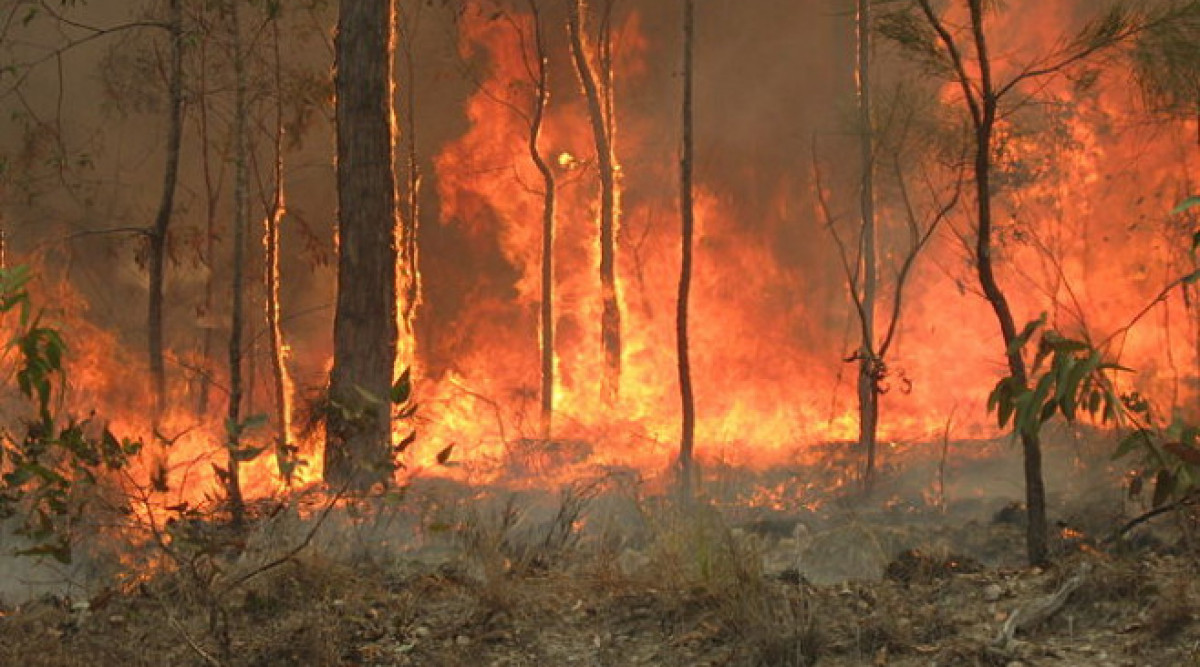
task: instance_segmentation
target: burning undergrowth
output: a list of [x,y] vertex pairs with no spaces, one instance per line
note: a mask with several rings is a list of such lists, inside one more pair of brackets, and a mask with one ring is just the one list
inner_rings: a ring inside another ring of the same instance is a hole
[[[14,349],[70,380],[43,391],[44,374],[1,396],[6,442],[32,456],[0,462],[8,483],[52,492],[34,498],[56,521],[0,526],[3,545],[59,559],[0,560],[0,662],[178,664],[707,664],[1007,664],[1051,658],[1091,665],[1119,659],[1172,663],[1196,659],[1196,430],[1171,433],[1167,417],[1195,418],[1197,361],[1194,212],[1173,208],[1190,190],[1192,114],[1147,133],[1129,117],[1136,92],[1127,82],[1087,71],[1035,85],[1014,73],[1059,39],[1041,30],[1016,30],[1007,22],[1039,3],[1012,1],[988,31],[1016,35],[996,69],[1022,98],[995,126],[996,255],[1027,343],[1034,376],[996,384],[1005,352],[972,278],[982,256],[968,242],[981,222],[949,205],[912,273],[890,358],[869,360],[854,341],[853,261],[841,276],[827,232],[856,218],[843,132],[833,130],[840,67],[797,85],[796,63],[761,45],[814,43],[813,62],[847,58],[833,25],[791,2],[725,12],[701,33],[702,106],[692,338],[699,495],[688,504],[673,495],[680,415],[673,347],[678,252],[675,152],[674,78],[669,3],[633,2],[603,18],[595,52],[572,59],[564,30],[540,43],[537,21],[565,22],[558,9],[493,2],[419,3],[448,29],[409,51],[408,185],[406,212],[422,251],[411,341],[401,341],[414,364],[396,380],[395,474],[379,495],[356,496],[321,484],[322,430],[290,433],[291,416],[224,420],[215,413],[226,389],[238,416],[289,410],[285,369],[312,380],[314,425],[345,407],[328,393],[329,327],[274,322],[276,393],[253,341],[244,346],[248,386],[234,388],[214,350],[230,325],[214,301],[224,247],[214,225],[220,187],[209,181],[207,231],[181,231],[173,273],[166,410],[152,410],[123,302],[147,290],[127,247],[114,243],[112,272],[79,297],[68,251],[26,258],[45,274],[47,313],[72,341],[66,357],[50,335]],[[889,102],[888,117],[912,121],[912,134],[880,140],[894,173],[876,195],[888,262],[933,211],[959,198],[966,152],[941,150],[961,132],[955,87],[921,80]],[[1024,436],[1032,421],[1047,444],[1052,569],[1023,569],[1026,513],[1020,456],[994,425],[989,410]],[[1048,421],[1057,414],[1075,422],[1079,387],[1106,389],[1118,425],[1151,460],[1146,472],[1112,460],[1112,432]],[[332,282],[324,264],[284,260],[286,312],[323,312]],[[869,361],[872,387],[884,395],[879,452],[850,444],[860,422],[852,404],[854,361]],[[590,61],[607,81],[605,122],[579,87]],[[330,203],[296,191],[294,214],[333,219]],[[1060,3],[1051,23],[1070,32],[1086,3]],[[882,284],[899,315],[903,275],[885,266]],[[331,235],[305,229],[306,243],[332,254]],[[44,527],[65,527],[69,540],[43,548]],[[621,321],[621,351],[597,330]],[[556,210],[543,209],[546,182],[556,182]],[[96,314],[103,298],[121,302],[120,313]],[[41,247],[43,239],[28,231],[16,246]],[[413,111],[434,92],[444,104]],[[67,452],[39,460],[45,444]]]
[[579,480],[554,489],[533,481],[521,460],[494,480],[476,485],[449,477],[418,477],[387,495],[338,499],[317,488],[255,503],[251,525],[234,532],[220,517],[178,516],[136,542],[110,532],[93,544],[106,544],[107,558],[82,552],[72,568],[6,569],[0,660],[49,665],[126,661],[136,664],[432,664],[503,663],[831,665],[1003,664],[1054,657],[1074,665],[1125,659],[1184,662],[1200,634],[1196,621],[1194,522],[1164,517],[1117,536],[1121,523],[1138,512],[1122,474],[1108,463],[1102,438],[1063,431],[1055,448],[1051,517],[1056,521],[1055,568],[1024,568],[1018,470],[995,454],[1011,446],[1007,441],[949,443],[945,465],[912,466],[899,446],[873,497],[863,497],[855,485],[819,485],[850,446],[830,443],[827,464],[748,468],[706,463],[702,499],[681,507],[663,484],[632,469],[584,468],[571,457],[538,467],[539,476],[570,469]]

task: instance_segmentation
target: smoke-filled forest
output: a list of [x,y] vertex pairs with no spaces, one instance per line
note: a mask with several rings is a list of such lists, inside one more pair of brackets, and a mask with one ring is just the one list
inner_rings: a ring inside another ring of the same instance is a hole
[[1184,665],[1200,660],[1200,290],[1200,193],[1194,180],[1200,144],[1200,4],[1189,0],[757,0],[0,0],[0,468],[0,664],[235,665]]

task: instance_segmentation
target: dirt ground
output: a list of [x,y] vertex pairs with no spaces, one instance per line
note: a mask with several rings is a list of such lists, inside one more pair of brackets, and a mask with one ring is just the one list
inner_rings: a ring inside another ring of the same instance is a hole
[[[564,485],[558,492],[467,487],[444,481],[415,486],[402,499],[323,507],[318,497],[306,505],[293,498],[262,514],[251,532],[233,537],[204,522],[173,526],[169,542],[123,557],[89,584],[24,596],[0,593],[0,665],[472,665],[680,665],[1113,666],[1146,667],[1200,665],[1200,554],[1186,518],[1169,514],[1142,525],[1119,541],[1104,541],[1119,524],[1120,488],[1093,495],[1071,487],[1053,496],[1054,565],[1046,569],[1022,566],[1023,532],[1020,509],[1000,493],[981,498],[943,484],[941,502],[930,502],[927,486],[896,482],[869,502],[782,503],[798,471],[771,470],[725,488],[710,480],[707,501],[685,510],[606,476],[600,481]],[[955,470],[956,483],[971,485],[966,467]],[[988,480],[998,472],[980,463]]]

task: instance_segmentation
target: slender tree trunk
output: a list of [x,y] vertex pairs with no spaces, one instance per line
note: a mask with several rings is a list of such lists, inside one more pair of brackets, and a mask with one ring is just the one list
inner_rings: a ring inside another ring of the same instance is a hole
[[164,291],[167,236],[172,216],[174,198],[178,180],[183,118],[182,62],[183,58],[183,28],[181,0],[168,0],[168,28],[170,43],[170,62],[168,74],[168,124],[166,142],[166,158],[162,191],[154,223],[148,234],[149,250],[148,349],[152,397],[152,424],[156,430],[165,408],[166,386],[166,375],[164,359]]
[[338,288],[334,332],[334,361],[330,389],[331,408],[327,422],[325,478],[329,484],[363,491],[378,483],[387,483],[391,476],[390,393],[397,348],[396,260],[396,186],[394,177],[392,111],[394,8],[392,0],[360,0],[340,3],[336,54],[338,210]]
[[[1028,375],[1021,349],[1013,344],[1017,334],[1014,317],[1007,300],[995,277],[991,255],[992,220],[990,175],[997,102],[983,25],[983,0],[969,0],[972,28],[980,69],[979,114],[975,119],[975,152],[974,169],[978,224],[976,254],[977,269],[981,287],[997,318],[1006,348],[1006,357],[1012,377],[1021,388],[1028,387]],[[1047,525],[1040,439],[1037,434],[1022,431],[1021,435],[1027,502],[1028,522],[1026,539],[1028,558],[1031,564],[1044,564],[1047,559]]]
[[221,194],[221,177],[213,173],[213,164],[211,136],[209,124],[209,103],[207,91],[208,49],[207,40],[201,40],[199,47],[198,85],[197,116],[200,134],[199,138],[205,194],[205,259],[208,269],[205,279],[203,303],[203,316],[206,320],[203,327],[201,346],[201,367],[195,409],[198,417],[204,418],[208,412],[214,372],[211,360],[213,355],[215,292],[218,206]]
[[879,364],[876,343],[877,260],[877,229],[874,196],[874,153],[870,78],[871,40],[871,0],[858,0],[856,28],[857,40],[857,89],[860,141],[861,179],[860,192],[861,235],[863,266],[862,305],[862,340],[859,354],[858,393],[860,417],[860,445],[865,452],[866,460],[863,478],[864,488],[869,492],[873,485],[876,463],[879,390],[877,371]]
[[569,4],[568,25],[572,55],[586,98],[596,149],[601,190],[600,213],[600,273],[602,296],[601,336],[606,370],[603,386],[603,398],[613,404],[619,395],[622,355],[620,302],[616,274],[616,245],[618,202],[616,167],[612,136],[608,130],[614,123],[606,114],[604,97],[612,92],[601,92],[598,80],[606,79],[607,74],[597,75],[588,54],[583,22],[587,12],[587,0],[574,0]]
[[677,358],[682,415],[680,452],[679,459],[682,495],[685,502],[692,499],[694,469],[693,456],[695,429],[695,404],[690,365],[688,327],[689,304],[693,263],[694,211],[693,184],[694,148],[694,115],[693,111],[694,81],[694,0],[684,0],[684,31],[682,122],[683,133],[682,142],[680,199],[681,203],[681,267],[678,291],[676,321]]
[[555,370],[554,269],[553,253],[556,227],[556,182],[554,173],[540,150],[539,143],[549,96],[547,57],[543,22],[537,0],[528,0],[534,23],[535,37],[535,97],[528,144],[529,154],[543,180],[540,328],[541,363],[540,414],[541,437],[545,440],[552,439],[553,425]]
[[286,213],[283,147],[284,133],[280,39],[279,21],[276,17],[272,22],[272,33],[274,56],[274,78],[276,97],[276,112],[274,134],[274,190],[271,208],[264,222],[265,276],[265,305],[272,373],[272,383],[277,424],[276,455],[282,477],[290,482],[294,466],[295,448],[292,437],[292,381],[287,368],[287,353],[281,326],[280,289],[280,226]]
[[240,461],[237,453],[240,449],[240,425],[242,421],[241,410],[244,392],[242,372],[242,352],[244,316],[244,270],[249,208],[249,167],[247,82],[240,22],[239,0],[232,0],[229,4],[235,77],[234,142],[235,165],[234,186],[233,246],[231,301],[232,305],[231,328],[228,350],[230,381],[230,393],[227,418],[229,459],[227,485],[233,524],[238,527],[244,524],[245,510],[240,483]]
[[416,312],[421,302],[421,277],[419,268],[420,194],[422,181],[416,120],[416,97],[415,92],[416,60],[413,41],[423,6],[422,2],[414,2],[412,13],[402,18],[401,37],[404,41],[402,52],[406,81],[402,94],[404,109],[402,117],[405,154],[401,220],[402,234],[400,250],[400,292],[403,296],[400,325],[408,346],[406,362],[415,364],[415,324]]

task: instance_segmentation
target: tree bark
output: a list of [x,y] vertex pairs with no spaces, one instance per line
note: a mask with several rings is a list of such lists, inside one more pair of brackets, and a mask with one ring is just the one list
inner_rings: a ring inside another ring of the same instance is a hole
[[[978,112],[975,116],[975,150],[974,169],[978,225],[976,251],[976,262],[981,287],[997,318],[1005,345],[1007,362],[1014,381],[1022,388],[1028,387],[1028,375],[1021,349],[1013,344],[1017,336],[1015,321],[1009,304],[995,277],[991,254],[992,219],[990,173],[992,164],[993,136],[997,110],[997,97],[991,74],[989,55],[984,29],[982,0],[969,0],[972,33],[979,63],[979,97]],[[1028,522],[1026,538],[1028,559],[1031,564],[1044,564],[1048,558],[1045,496],[1040,439],[1036,433],[1023,431],[1020,435],[1024,460]]]
[[862,340],[859,354],[858,393],[860,417],[860,430],[859,443],[865,453],[866,459],[863,477],[864,488],[867,492],[871,491],[875,475],[879,410],[879,361],[876,340],[877,264],[877,231],[874,195],[874,159],[870,74],[871,42],[871,0],[858,0],[856,27],[857,45],[857,62],[856,69],[860,143],[861,176],[860,191],[861,239],[863,263],[862,307],[861,312]]
[[157,429],[165,408],[166,386],[166,375],[164,359],[164,287],[167,237],[172,216],[174,197],[177,186],[182,137],[183,111],[182,73],[183,67],[183,28],[181,0],[168,0],[168,31],[170,43],[170,60],[168,78],[168,121],[164,177],[160,200],[154,223],[148,234],[149,251],[148,339],[148,351],[152,398],[152,426]]
[[597,154],[598,171],[601,186],[599,231],[600,241],[600,273],[602,296],[601,337],[606,371],[602,390],[604,399],[611,404],[619,397],[622,356],[621,319],[619,296],[616,274],[616,245],[618,205],[616,166],[612,135],[608,129],[616,124],[605,112],[606,98],[612,91],[601,91],[598,80],[607,80],[610,73],[597,74],[589,57],[583,24],[587,11],[587,0],[573,0],[569,5],[568,24],[572,55],[586,98]]
[[[212,364],[214,341],[214,311],[218,213],[218,207],[221,197],[223,169],[214,174],[214,148],[209,124],[210,112],[210,101],[207,92],[208,52],[208,40],[200,40],[198,46],[197,89],[202,92],[196,101],[196,115],[199,134],[198,138],[205,194],[205,236],[204,257],[208,270],[205,279],[202,313],[203,319],[200,364],[195,410],[197,417],[203,419],[208,413],[214,374]],[[216,152],[222,152],[218,145]]]
[[334,362],[331,379],[325,458],[325,480],[332,486],[362,491],[391,478],[390,393],[397,348],[396,261],[396,199],[393,154],[392,105],[393,0],[341,1],[336,46],[338,230],[338,287],[334,331]]
[[226,483],[233,523],[237,527],[244,524],[245,508],[240,483],[240,441],[242,418],[241,410],[244,392],[242,373],[242,350],[244,319],[244,271],[249,209],[249,166],[247,81],[240,23],[239,0],[232,0],[229,4],[235,76],[234,144],[235,160],[234,193],[231,329],[228,350],[230,390],[227,418],[229,458]]
[[553,424],[555,373],[554,266],[553,254],[555,242],[556,220],[556,178],[539,147],[540,138],[549,97],[547,57],[543,21],[537,0],[528,0],[534,24],[535,37],[534,42],[536,63],[533,69],[535,76],[535,96],[528,143],[529,154],[543,180],[541,272],[540,335],[541,406],[540,417],[541,436],[545,441],[552,438]]
[[403,164],[403,180],[400,255],[400,291],[402,298],[400,325],[409,344],[408,355],[413,358],[406,360],[415,364],[415,326],[416,312],[421,303],[421,276],[419,267],[420,199],[422,180],[416,119],[416,98],[415,93],[416,59],[413,44],[424,4],[415,2],[410,13],[398,12],[405,79],[406,84],[401,92],[404,112],[401,116],[405,160]]
[[684,34],[682,120],[683,135],[682,142],[680,199],[681,203],[681,266],[678,290],[676,321],[677,355],[681,406],[681,439],[679,459],[681,488],[684,501],[690,501],[693,495],[695,419],[695,404],[690,365],[688,327],[689,304],[693,263],[694,212],[693,181],[694,151],[694,114],[693,110],[694,84],[694,0],[684,0]]
[[274,77],[276,100],[273,154],[274,158],[274,191],[270,210],[264,220],[265,282],[265,311],[272,371],[272,385],[277,424],[276,455],[282,477],[287,481],[291,481],[296,450],[292,437],[292,382],[287,367],[287,355],[281,324],[280,289],[280,227],[286,213],[285,184],[283,145],[284,133],[280,39],[278,17],[272,20],[272,35],[274,55]]

